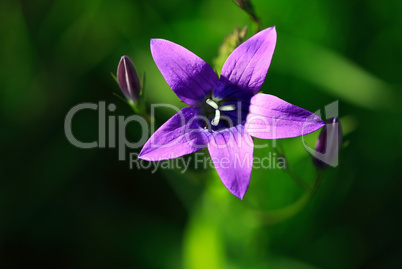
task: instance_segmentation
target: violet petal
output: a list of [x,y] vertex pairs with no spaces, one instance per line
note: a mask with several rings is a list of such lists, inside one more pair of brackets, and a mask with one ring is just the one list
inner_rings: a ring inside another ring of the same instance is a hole
[[184,102],[190,105],[195,105],[204,101],[204,99],[215,86],[218,81],[218,77],[211,67],[203,60],[193,53],[185,48],[172,42],[161,39],[151,39],[151,53],[156,64],[168,84],[180,99]]
[[157,161],[175,158],[201,150],[207,146],[209,133],[204,129],[200,127],[200,121],[197,116],[198,112],[196,108],[192,107],[186,107],[181,110],[162,125],[148,140],[142,149],[138,157],[141,159],[152,161]]
[[250,101],[249,113],[247,116],[245,127],[249,134],[255,137],[263,139],[275,139],[295,137],[311,133],[325,125],[325,123],[315,114],[297,106],[291,104],[273,95],[263,94],[260,93],[252,97]]
[[233,96],[233,88],[236,88],[244,94],[252,95],[257,93],[263,84],[273,55],[276,43],[276,31],[275,27],[270,27],[256,34],[236,48],[230,55],[223,66],[221,73],[221,81],[228,85],[227,87],[219,87],[215,90],[214,95],[221,97]]
[[253,150],[254,146],[252,138],[244,129],[245,128],[241,125],[236,126],[219,132],[213,132],[208,143],[208,148],[215,167],[225,187],[234,195],[240,199],[243,199],[249,185],[253,161]]

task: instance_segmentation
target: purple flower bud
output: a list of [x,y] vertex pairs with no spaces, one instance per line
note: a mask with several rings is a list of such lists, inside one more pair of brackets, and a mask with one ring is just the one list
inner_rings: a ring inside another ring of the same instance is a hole
[[315,151],[315,155],[313,159],[313,162],[316,167],[320,169],[324,169],[330,166],[335,167],[338,163],[338,155],[340,147],[342,143],[342,130],[341,125],[337,117],[333,117],[328,120],[326,124],[322,129],[318,139],[316,143]]
[[246,10],[251,9],[249,8],[253,6],[252,5],[250,1],[251,0],[234,0],[242,9],[248,11]]
[[238,6],[246,12],[252,17],[256,19],[256,15],[255,12],[254,7],[251,2],[251,0],[233,0]]
[[117,81],[120,88],[126,98],[134,104],[137,104],[141,91],[141,87],[139,79],[136,71],[132,61],[128,56],[122,56],[119,63],[117,71]]

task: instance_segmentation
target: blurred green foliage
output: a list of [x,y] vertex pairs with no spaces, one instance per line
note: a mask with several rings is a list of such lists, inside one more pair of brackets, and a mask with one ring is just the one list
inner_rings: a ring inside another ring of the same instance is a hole
[[[401,199],[402,127],[401,123],[402,47],[402,1],[336,1],[254,0],[253,4],[264,28],[277,25],[278,43],[263,90],[313,112],[338,99],[345,134],[339,167],[326,171],[320,188],[311,200],[303,200],[304,191],[288,174],[278,169],[254,169],[250,187],[243,201],[238,200],[225,189],[214,171],[162,171],[152,174],[147,170],[130,170],[128,161],[118,161],[117,149],[78,149],[69,143],[64,134],[64,117],[71,108],[79,103],[104,101],[116,104],[117,110],[108,114],[131,116],[130,108],[111,93],[119,90],[109,72],[115,72],[121,55],[130,55],[139,72],[147,75],[147,97],[150,103],[167,103],[184,106],[169,88],[153,62],[149,49],[149,38],[164,38],[182,45],[212,64],[225,37],[237,27],[249,26],[249,37],[255,28],[247,14],[229,0],[169,1],[90,0],[84,1],[48,0],[28,1],[3,0],[0,4],[0,72],[1,150],[3,158],[0,164],[0,260],[1,268],[223,268],[398,268],[402,266]],[[285,149],[289,163],[296,172],[309,183],[315,171],[299,137],[277,142]],[[98,138],[98,114],[93,111],[83,111],[73,119],[74,135],[82,141],[92,141]],[[128,125],[127,136],[133,141],[139,138],[140,132],[136,126]],[[174,111],[157,114],[157,123],[162,124]],[[255,149],[256,156],[266,156],[273,150]],[[306,139],[314,146],[315,133]]]

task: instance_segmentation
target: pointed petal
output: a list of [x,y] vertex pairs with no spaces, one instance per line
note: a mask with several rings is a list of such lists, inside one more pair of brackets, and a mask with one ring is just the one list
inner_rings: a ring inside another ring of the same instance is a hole
[[160,127],[148,140],[141,151],[138,157],[141,159],[152,161],[157,161],[170,159],[182,156],[205,148],[208,142],[208,132],[201,128],[197,109],[192,107],[187,107],[182,109]]
[[208,148],[215,167],[225,187],[234,195],[240,199],[243,199],[249,185],[253,161],[253,149],[254,145],[251,137],[244,129],[243,125],[239,125],[219,132],[213,132],[208,143]]
[[188,104],[193,105],[204,101],[205,96],[209,95],[210,92],[218,82],[218,77],[211,67],[203,60],[193,53],[181,46],[169,41],[161,39],[151,39],[151,51],[154,61],[168,84],[180,99]]
[[240,92],[252,95],[257,93],[263,84],[274,52],[277,37],[275,27],[271,27],[259,32],[243,43],[233,51],[226,61],[222,69],[221,76],[221,81],[228,85],[225,87],[218,87],[213,95],[225,97],[232,94],[229,92]]
[[317,115],[299,107],[291,104],[275,96],[266,94],[257,94],[251,98],[250,102],[249,113],[247,116],[245,127],[249,134],[255,137],[265,139],[274,139],[295,137],[304,135],[315,131],[326,124]]

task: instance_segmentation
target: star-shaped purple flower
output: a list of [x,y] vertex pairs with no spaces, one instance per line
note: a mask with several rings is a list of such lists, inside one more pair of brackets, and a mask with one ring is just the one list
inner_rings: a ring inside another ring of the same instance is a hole
[[153,161],[171,159],[195,152],[207,146],[213,163],[225,187],[234,195],[242,200],[249,186],[253,162],[253,152],[254,144],[251,136],[263,139],[272,139],[296,137],[313,132],[326,124],[314,114],[271,95],[258,93],[265,79],[272,58],[276,43],[276,33],[275,26],[261,31],[240,45],[233,51],[224,64],[219,78],[212,68],[203,60],[185,48],[166,40],[160,39],[151,39],[151,50],[153,58],[160,71],[171,88],[181,100],[190,106],[182,109],[159,128],[145,144],[138,158]]

